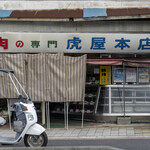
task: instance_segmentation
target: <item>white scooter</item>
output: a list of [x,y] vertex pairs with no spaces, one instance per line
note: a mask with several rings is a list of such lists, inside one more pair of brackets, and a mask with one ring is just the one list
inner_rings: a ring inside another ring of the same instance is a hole
[[[13,71],[5,69],[0,69],[1,72],[3,72],[7,73],[15,88],[19,96],[19,98],[20,102],[17,102],[13,104],[13,107],[16,115],[15,120],[13,123],[14,131],[16,132],[16,136],[14,138],[10,137],[4,137],[0,136],[0,144],[5,145],[17,144],[21,142],[24,138],[24,142],[25,146],[30,147],[39,147],[46,146],[48,141],[47,134],[46,136],[45,130],[41,125],[37,124],[37,116],[35,108],[33,103],[29,98],[29,97],[23,88],[20,83],[15,76]],[[24,93],[26,98],[24,100],[18,89],[14,81],[18,84]]]

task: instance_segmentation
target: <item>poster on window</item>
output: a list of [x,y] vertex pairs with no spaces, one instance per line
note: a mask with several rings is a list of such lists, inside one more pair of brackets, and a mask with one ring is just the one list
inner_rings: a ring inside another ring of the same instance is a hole
[[111,83],[111,67],[109,66],[100,66],[100,85],[110,85]]
[[126,82],[129,83],[136,83],[136,68],[126,68]]
[[124,79],[124,77],[123,68],[113,68],[113,83],[123,83]]
[[139,83],[149,83],[149,68],[139,68],[138,71]]

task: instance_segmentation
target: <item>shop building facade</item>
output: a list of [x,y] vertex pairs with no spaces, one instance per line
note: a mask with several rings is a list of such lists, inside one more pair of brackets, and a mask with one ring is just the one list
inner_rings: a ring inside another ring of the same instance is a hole
[[[4,1],[0,1],[2,7],[1,12],[0,33],[1,41],[0,50],[2,55],[19,54],[36,55],[42,53],[55,54],[60,53],[64,53],[65,56],[81,56],[87,54],[86,79],[85,90],[84,97],[85,119],[92,119],[98,122],[116,122],[118,116],[131,116],[133,122],[149,122],[150,116],[150,96],[149,92],[150,88],[150,39],[149,35],[150,25],[149,17],[150,11],[149,9],[150,3],[145,1],[121,2],[108,1],[105,3],[102,1],[88,2],[76,2],[58,1],[48,1],[43,3],[40,9],[40,1],[36,3],[27,1],[17,1],[16,5],[14,6],[15,1],[10,2]],[[81,117],[82,106],[83,102],[70,102],[68,113],[73,114],[73,117]],[[62,106],[59,103],[58,105],[52,104],[51,113],[58,113],[63,110]],[[68,8],[68,3],[71,6]],[[66,14],[68,10],[70,13]],[[8,45],[6,44],[8,39]],[[59,5],[61,4],[62,8]]]

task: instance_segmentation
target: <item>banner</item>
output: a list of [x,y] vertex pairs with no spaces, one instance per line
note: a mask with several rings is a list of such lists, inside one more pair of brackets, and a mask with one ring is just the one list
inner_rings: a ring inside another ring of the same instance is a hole
[[0,52],[9,53],[23,53],[21,52],[30,53],[39,53],[43,52],[56,53],[60,52],[69,53],[129,53],[127,54],[135,53],[133,54],[140,53],[150,53],[150,35],[148,34],[135,34],[113,33],[32,33],[6,32],[0,32]]

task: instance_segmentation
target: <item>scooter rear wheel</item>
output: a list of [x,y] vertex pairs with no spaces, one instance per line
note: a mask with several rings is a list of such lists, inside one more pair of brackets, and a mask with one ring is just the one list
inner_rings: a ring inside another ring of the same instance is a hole
[[28,135],[26,134],[24,138],[24,143],[26,147],[42,147],[47,145],[48,141],[48,140],[47,136],[45,132],[44,132],[40,135]]

